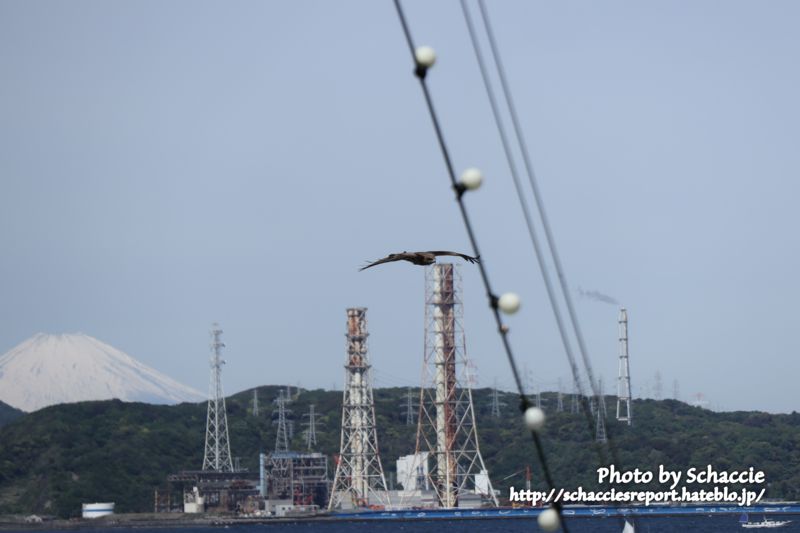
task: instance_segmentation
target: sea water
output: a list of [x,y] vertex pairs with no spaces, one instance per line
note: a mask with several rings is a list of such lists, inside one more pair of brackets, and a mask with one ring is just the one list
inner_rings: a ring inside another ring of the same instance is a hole
[[[356,522],[346,521],[313,521],[279,522],[254,525],[237,525],[199,528],[193,527],[167,528],[116,528],[112,529],[90,528],[85,529],[95,533],[107,532],[120,533],[220,533],[225,530],[234,533],[373,533],[406,532],[417,533],[495,532],[502,533],[535,533],[541,531],[534,518],[516,518],[510,519],[449,520],[373,521]],[[637,518],[635,524],[637,533],[698,532],[742,532],[751,530],[741,528],[738,515],[713,515],[708,516],[674,517],[657,517]],[[565,521],[570,533],[598,532],[621,533],[624,523],[619,518],[572,518]],[[772,520],[793,520],[786,526],[778,529],[782,532],[800,532],[800,515],[769,515]],[[751,515],[750,521],[759,521],[763,517]],[[58,531],[40,529],[35,531]]]

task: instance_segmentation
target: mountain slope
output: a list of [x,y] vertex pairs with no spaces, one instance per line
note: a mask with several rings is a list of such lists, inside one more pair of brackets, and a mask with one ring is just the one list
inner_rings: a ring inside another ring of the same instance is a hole
[[116,399],[154,403],[177,403],[187,401],[201,401],[205,398],[201,393],[174,380],[143,364],[119,350],[92,337],[82,334],[51,335],[40,333],[23,342],[10,350],[0,358],[0,400],[25,411],[32,411],[54,404],[92,400]]

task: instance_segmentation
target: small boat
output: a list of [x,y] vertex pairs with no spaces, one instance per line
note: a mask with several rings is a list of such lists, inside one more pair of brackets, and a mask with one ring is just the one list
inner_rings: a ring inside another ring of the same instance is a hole
[[626,519],[625,522],[624,529],[623,527],[622,533],[635,533],[635,530],[633,525]]
[[784,527],[792,521],[789,520],[778,521],[766,518],[766,516],[762,516],[762,521],[758,522],[750,522],[747,514],[743,513],[740,518],[740,523],[743,528],[775,528]]

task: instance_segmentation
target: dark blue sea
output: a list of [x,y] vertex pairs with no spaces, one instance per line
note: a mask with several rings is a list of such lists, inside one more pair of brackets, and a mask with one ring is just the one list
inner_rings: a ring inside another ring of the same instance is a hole
[[[91,532],[128,533],[218,533],[228,530],[232,533],[303,533],[310,532],[333,533],[384,533],[395,532],[444,533],[469,532],[528,533],[541,531],[534,519],[526,518],[505,519],[406,521],[328,522],[323,521],[213,527],[209,528],[144,528],[86,529]],[[741,528],[738,517],[731,515],[717,516],[665,517],[638,518],[635,524],[637,533],[696,532],[741,532],[753,530]],[[621,533],[624,523],[616,518],[573,518],[565,521],[570,533],[598,532]],[[800,516],[769,515],[774,520],[793,520],[787,526],[777,529],[781,532],[800,532]],[[751,515],[751,520],[761,519]]]

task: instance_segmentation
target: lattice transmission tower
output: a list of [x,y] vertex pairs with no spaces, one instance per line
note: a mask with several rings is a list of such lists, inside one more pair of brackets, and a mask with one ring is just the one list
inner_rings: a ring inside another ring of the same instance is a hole
[[607,437],[606,427],[605,425],[607,413],[604,387],[602,377],[598,378],[598,407],[596,411],[596,440],[599,442],[607,442]]
[[573,385],[573,392],[571,395],[571,401],[570,414],[577,414],[579,411],[579,407],[580,399],[577,386]]
[[435,490],[439,506],[443,508],[457,507],[461,495],[479,493],[497,506],[497,500],[480,452],[471,390],[468,384],[469,374],[462,321],[463,317],[460,274],[453,264],[445,263],[426,266],[425,323],[425,345],[423,379],[420,394],[420,415],[417,432],[416,457],[430,462],[427,469],[423,468]]
[[278,396],[274,401],[276,407],[273,411],[274,420],[273,424],[277,426],[276,439],[274,452],[285,452],[289,450],[290,437],[288,416],[293,412],[285,406],[290,402],[288,392],[279,388]]
[[302,415],[308,418],[308,421],[302,424],[307,427],[304,433],[307,450],[312,450],[317,444],[316,430],[317,424],[317,420],[320,415],[315,412],[315,404],[309,404],[309,413]]
[[413,426],[416,422],[418,411],[418,393],[415,393],[410,387],[404,396],[405,400],[401,407],[405,416],[405,424],[408,426]]
[[663,380],[660,371],[656,371],[654,378],[653,395],[653,399],[658,400],[662,400],[663,394]]
[[233,471],[233,467],[230,449],[226,410],[221,378],[222,366],[225,362],[221,357],[221,349],[225,346],[220,339],[222,332],[218,324],[214,323],[210,332],[211,336],[211,369],[210,390],[208,404],[204,457],[202,469],[220,472]]
[[497,385],[497,381],[495,378],[494,386],[492,390],[490,411],[491,409],[491,416],[496,418],[500,418],[501,414],[501,408],[506,406],[505,402],[501,401],[499,397],[499,391]]
[[347,348],[345,368],[345,383],[343,395],[342,420],[340,450],[328,509],[350,506],[357,508],[372,505],[389,505],[388,490],[379,455],[371,377],[371,367],[368,356],[366,308],[348,308],[347,313]]
[[618,382],[618,393],[616,415],[617,421],[627,422],[630,426],[632,423],[631,396],[630,373],[628,347],[628,323],[627,312],[625,308],[621,308],[619,318],[619,340],[620,348]]

